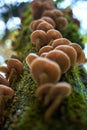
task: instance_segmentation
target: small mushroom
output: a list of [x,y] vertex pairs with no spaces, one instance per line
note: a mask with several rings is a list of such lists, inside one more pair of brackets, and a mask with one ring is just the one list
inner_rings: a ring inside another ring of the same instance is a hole
[[61,76],[61,70],[59,65],[56,65],[58,64],[46,58],[40,57],[38,58],[36,58],[31,64],[31,70],[30,70],[33,77],[39,84],[43,84],[49,82],[53,83],[59,80],[60,80]]
[[14,90],[11,88],[5,85],[0,84],[0,96],[4,95],[5,96],[9,96],[7,97],[12,98],[14,95]]
[[53,61],[54,61],[60,66],[61,70],[62,73],[66,73],[69,69],[71,65],[71,62],[69,56],[64,52],[60,50],[53,50],[49,52],[48,52],[46,56],[45,57]]
[[66,18],[62,16],[61,16],[57,18],[56,18],[55,22],[56,24],[56,28],[60,30],[63,29],[65,29],[68,24],[68,22]]
[[37,30],[33,32],[32,32],[31,36],[30,36],[32,44],[36,46],[37,50],[39,50],[42,46],[47,44],[47,35],[45,31],[41,30]]
[[40,57],[44,57],[45,58],[48,52],[45,52],[41,53]]
[[63,12],[61,10],[57,9],[55,9],[51,10],[51,11],[53,15],[54,20],[55,19],[61,17],[59,16],[64,16]]
[[62,38],[62,34],[57,30],[53,29],[51,29],[47,31],[47,35],[49,44],[53,44],[51,43],[56,39]]
[[49,23],[55,28],[55,26],[56,26],[54,21],[51,17],[45,16],[44,16],[40,19],[44,20]]
[[70,45],[71,44],[71,40],[70,42],[67,38],[58,38],[60,39],[55,39],[52,44],[53,48],[55,48],[60,45]]
[[33,60],[37,58],[38,56],[38,55],[34,53],[31,53],[27,55],[26,60],[27,66],[28,64],[29,68]]
[[55,28],[49,23],[45,21],[43,22],[42,22],[37,26],[37,30],[42,30],[46,32],[50,29],[51,29]]
[[0,68],[0,72],[4,73],[6,77],[7,78],[9,74],[8,67],[6,66],[1,66]]
[[63,98],[70,95],[72,91],[71,86],[69,83],[64,82],[60,82],[58,83],[53,87],[51,88],[49,92],[45,98],[45,105],[47,105],[51,102],[52,102],[45,114],[45,121],[49,121],[50,118],[55,110],[60,104]]
[[0,84],[2,84],[8,86],[9,86],[9,81],[0,74]]
[[37,26],[42,22],[45,21],[43,19],[40,19],[32,21],[30,25],[29,26],[30,30],[32,31],[37,30]]
[[11,58],[7,61],[7,65],[9,73],[8,79],[10,83],[14,77],[14,76],[18,74],[18,75],[22,73],[23,71],[23,66],[22,62],[17,59]]
[[71,46],[76,50],[77,54],[77,64],[79,64],[79,65],[85,62],[85,55],[83,51],[82,50],[81,46],[80,45],[75,43],[71,43],[70,46]]
[[71,46],[67,45],[60,45],[55,48],[57,50],[61,50],[66,53],[69,57],[71,62],[71,66],[74,66],[76,64],[77,58],[77,53],[75,49]]
[[42,13],[42,17],[46,16],[52,18],[54,21],[53,17],[54,18],[53,14],[54,15],[51,10],[46,10]]
[[43,84],[38,87],[35,93],[35,96],[40,100],[44,102],[45,100],[45,96],[49,93],[50,89],[55,85],[51,83],[45,83],[47,84]]
[[44,46],[39,50],[39,55],[43,54],[42,53],[51,51],[53,48],[52,46],[48,45]]

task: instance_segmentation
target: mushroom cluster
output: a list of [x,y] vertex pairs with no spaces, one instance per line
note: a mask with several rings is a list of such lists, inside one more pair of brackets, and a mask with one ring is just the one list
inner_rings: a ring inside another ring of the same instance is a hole
[[6,61],[6,65],[8,66],[1,66],[0,68],[0,72],[4,74],[5,75],[4,77],[1,73],[0,76],[0,105],[2,105],[3,100],[5,97],[8,98],[12,98],[14,95],[14,90],[10,87],[9,87],[13,80],[15,76],[16,76],[22,73],[23,69],[23,65],[19,59],[18,60],[16,56],[12,56],[11,58]]
[[[60,81],[62,75],[66,73],[71,68],[76,65],[79,65],[85,62],[85,55],[80,45],[76,43],[73,43],[69,40],[63,37],[59,30],[61,26],[61,20],[64,20],[64,16],[62,12],[62,11],[55,9],[55,7],[54,6],[50,6],[54,9],[50,10],[50,9],[42,11],[39,18],[41,18],[33,21],[32,22],[29,26],[32,32],[30,38],[33,45],[37,48],[38,52],[38,54],[32,53],[28,54],[26,58],[26,62],[30,69],[30,71],[34,80],[38,82],[39,86],[36,91],[36,97],[37,97],[44,102],[44,104],[48,106],[49,107],[46,112],[45,115],[45,120],[48,121],[56,108],[58,107],[62,100],[64,96],[68,96],[71,94],[72,90],[71,88],[72,88],[70,84],[62,81]],[[33,9],[36,5],[36,3],[40,2],[41,5],[42,0],[38,0],[37,2],[33,1]],[[64,25],[66,26],[65,22],[62,26],[64,29]],[[48,0],[46,0],[47,3]]]
[[[54,1],[46,0],[45,1],[39,0],[35,1],[35,0],[31,3],[31,7],[30,5],[32,13],[34,19],[37,20],[35,19],[40,19],[41,17],[41,20],[44,20],[48,22],[48,23],[52,22],[51,23],[56,29],[61,30],[59,29],[64,29],[67,25],[68,22],[67,21],[66,17],[64,15],[63,11],[60,10],[56,8],[53,2]],[[42,22],[40,26],[39,28],[42,27]]]

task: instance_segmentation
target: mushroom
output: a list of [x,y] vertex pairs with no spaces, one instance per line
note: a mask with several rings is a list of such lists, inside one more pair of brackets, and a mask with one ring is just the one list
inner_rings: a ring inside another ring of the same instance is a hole
[[65,29],[68,23],[67,19],[65,17],[61,16],[57,18],[56,18],[55,22],[56,24],[56,28],[60,30],[61,29]]
[[23,71],[23,66],[22,62],[17,59],[11,58],[7,61],[7,65],[9,73],[8,79],[10,83],[14,77],[14,76],[18,74],[18,75],[22,73]]
[[0,72],[4,73],[6,77],[7,78],[9,74],[8,67],[6,66],[1,66],[0,68]]
[[40,57],[44,57],[45,58],[48,52],[45,52],[41,53]]
[[7,97],[12,98],[14,95],[14,90],[11,88],[5,85],[0,84],[0,96],[9,96]]
[[32,31],[37,30],[37,26],[42,22],[45,21],[43,19],[40,19],[32,21],[30,25],[29,26],[30,30]]
[[62,38],[62,34],[57,30],[53,29],[51,29],[47,31],[47,35],[49,44],[53,44],[51,43],[56,39]]
[[37,50],[39,50],[42,46],[47,44],[47,36],[45,31],[41,30],[37,30],[33,32],[32,32],[31,36],[30,36],[32,44],[36,46]]
[[0,74],[0,84],[2,84],[8,86],[9,86],[9,81]]
[[47,84],[43,84],[38,87],[35,93],[35,96],[40,100],[44,102],[45,101],[45,97],[49,92],[52,87],[54,87],[54,84],[50,83],[45,83]]
[[83,51],[82,50],[82,49],[80,45],[75,43],[71,43],[70,46],[71,46],[76,50],[77,54],[77,64],[79,64],[79,65],[83,63],[84,61],[85,63],[85,55]]
[[53,48],[52,46],[48,45],[44,46],[39,50],[39,55],[43,54],[42,53],[51,51]]
[[51,102],[52,102],[45,114],[45,121],[49,121],[50,118],[55,110],[60,104],[63,98],[70,95],[72,91],[71,86],[69,83],[64,82],[61,82],[57,83],[53,88],[52,86],[49,92],[45,98],[45,105],[47,105]]
[[54,21],[51,17],[45,16],[44,16],[40,19],[44,20],[49,23],[55,28],[55,26],[56,26]]
[[67,38],[58,38],[60,39],[55,39],[52,44],[53,48],[54,48],[60,45],[70,45],[71,44],[71,40],[70,42]]
[[60,45],[55,48],[57,50],[61,50],[66,53],[69,57],[71,62],[71,66],[74,66],[76,64],[77,58],[77,53],[75,49],[71,46],[67,45]]
[[71,65],[71,62],[69,56],[64,52],[60,50],[53,50],[49,52],[48,52],[45,57],[53,61],[54,61],[60,66],[61,70],[62,73],[66,73],[69,69]]
[[40,57],[38,58],[36,58],[31,64],[31,70],[30,70],[33,77],[39,84],[43,84],[49,82],[53,83],[59,80],[60,80],[61,76],[61,70],[59,65],[57,65],[57,63],[46,58]]
[[37,58],[38,56],[38,55],[34,53],[31,53],[27,55],[26,60],[27,66],[28,64],[29,68],[33,60]]
[[45,21],[43,22],[42,22],[37,26],[37,30],[42,30],[46,32],[50,29],[51,29],[55,28],[49,23]]

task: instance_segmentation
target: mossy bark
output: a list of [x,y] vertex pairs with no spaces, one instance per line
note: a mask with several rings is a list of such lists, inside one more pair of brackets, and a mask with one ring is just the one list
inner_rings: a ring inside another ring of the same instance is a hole
[[[35,96],[35,92],[38,85],[33,79],[29,69],[25,61],[26,56],[31,52],[33,52],[37,53],[36,49],[33,46],[30,41],[30,35],[31,33],[29,29],[29,25],[32,20],[32,16],[30,10],[28,9],[25,14],[27,18],[26,19],[23,23],[21,31],[19,33],[18,39],[15,41],[14,48],[18,54],[24,65],[24,69],[22,74],[19,76],[15,77],[15,78],[11,85],[15,92],[15,97],[11,100],[6,101],[3,112],[4,117],[4,121],[2,121],[0,128],[0,130],[59,130],[64,130],[62,129],[69,130],[87,130],[87,91],[86,84],[82,78],[83,74],[85,78],[87,77],[86,72],[85,72],[83,67],[81,66],[75,66],[68,71],[67,73],[62,76],[62,81],[66,81],[71,84],[72,88],[72,94],[68,97],[63,100],[58,108],[54,113],[51,119],[48,123],[44,121],[44,114],[47,108],[47,107],[44,106],[42,102],[38,101],[38,100]],[[71,27],[71,33],[74,33],[72,38],[74,37],[75,40],[75,33],[77,32],[72,32],[72,24]],[[66,34],[68,30],[66,30],[65,34]],[[76,36],[76,40],[77,42],[77,38]]]

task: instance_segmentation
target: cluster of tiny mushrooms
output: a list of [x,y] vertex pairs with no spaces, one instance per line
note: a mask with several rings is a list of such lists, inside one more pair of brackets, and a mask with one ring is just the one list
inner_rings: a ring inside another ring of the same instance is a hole
[[14,55],[12,55],[10,59],[6,60],[6,66],[1,66],[0,69],[1,74],[0,75],[0,110],[1,108],[1,107],[4,101],[4,99],[11,99],[14,95],[14,91],[10,86],[15,77],[19,75],[23,72],[23,65],[21,61],[19,60],[18,56]]
[[[85,60],[85,56],[80,45],[76,43],[73,43],[69,40],[63,37],[59,30],[62,29],[64,29],[67,25],[67,20],[64,15],[63,12],[55,8],[54,7],[50,2],[52,2],[53,1],[46,0],[42,2],[42,0],[37,0],[39,1],[33,1],[31,5],[31,8],[34,19],[29,26],[29,27],[31,31],[32,32],[30,37],[31,41],[32,44],[36,47],[37,51],[37,53],[29,53],[26,58],[26,62],[30,69],[30,71],[34,80],[38,82],[38,86],[39,86],[36,91],[35,96],[39,99],[44,102],[44,105],[49,106],[45,114],[45,120],[48,121],[57,107],[58,107],[64,97],[68,96],[71,94],[72,90],[71,88],[72,88],[70,84],[66,82],[60,81],[62,74],[64,74],[71,68],[76,65],[81,65]],[[38,14],[36,13],[40,14],[40,17],[36,15]],[[42,10],[38,10],[42,8],[44,10],[40,11]],[[49,5],[51,6],[49,9]],[[41,13],[42,11],[42,15]]]
[[[29,27],[32,32],[30,37],[31,39],[31,43],[35,46],[38,51],[38,54],[34,53],[29,53],[26,58],[26,63],[29,67],[33,78],[38,82],[39,86],[36,91],[35,96],[42,101],[43,101],[46,106],[50,105],[45,114],[45,120],[48,121],[55,110],[59,105],[64,97],[69,96],[72,91],[71,87],[72,88],[70,84],[66,82],[60,81],[61,76],[66,73],[69,69],[75,65],[79,65],[83,63],[85,60],[85,56],[80,45],[76,43],[73,43],[69,40],[63,37],[59,30],[64,29],[67,25],[67,20],[64,15],[64,13],[60,10],[56,9],[56,8],[53,3],[53,1],[47,0],[39,0],[35,1],[35,0],[31,3],[31,9],[34,19],[29,26]],[[1,74],[0,77],[0,101],[1,103],[3,97],[13,98],[14,94],[14,90],[10,87],[9,87],[14,77],[21,74],[23,70],[23,65],[20,60],[16,56],[12,56],[11,58],[6,61],[7,66],[3,66],[0,68],[0,72],[4,72],[5,76],[4,78]]]

